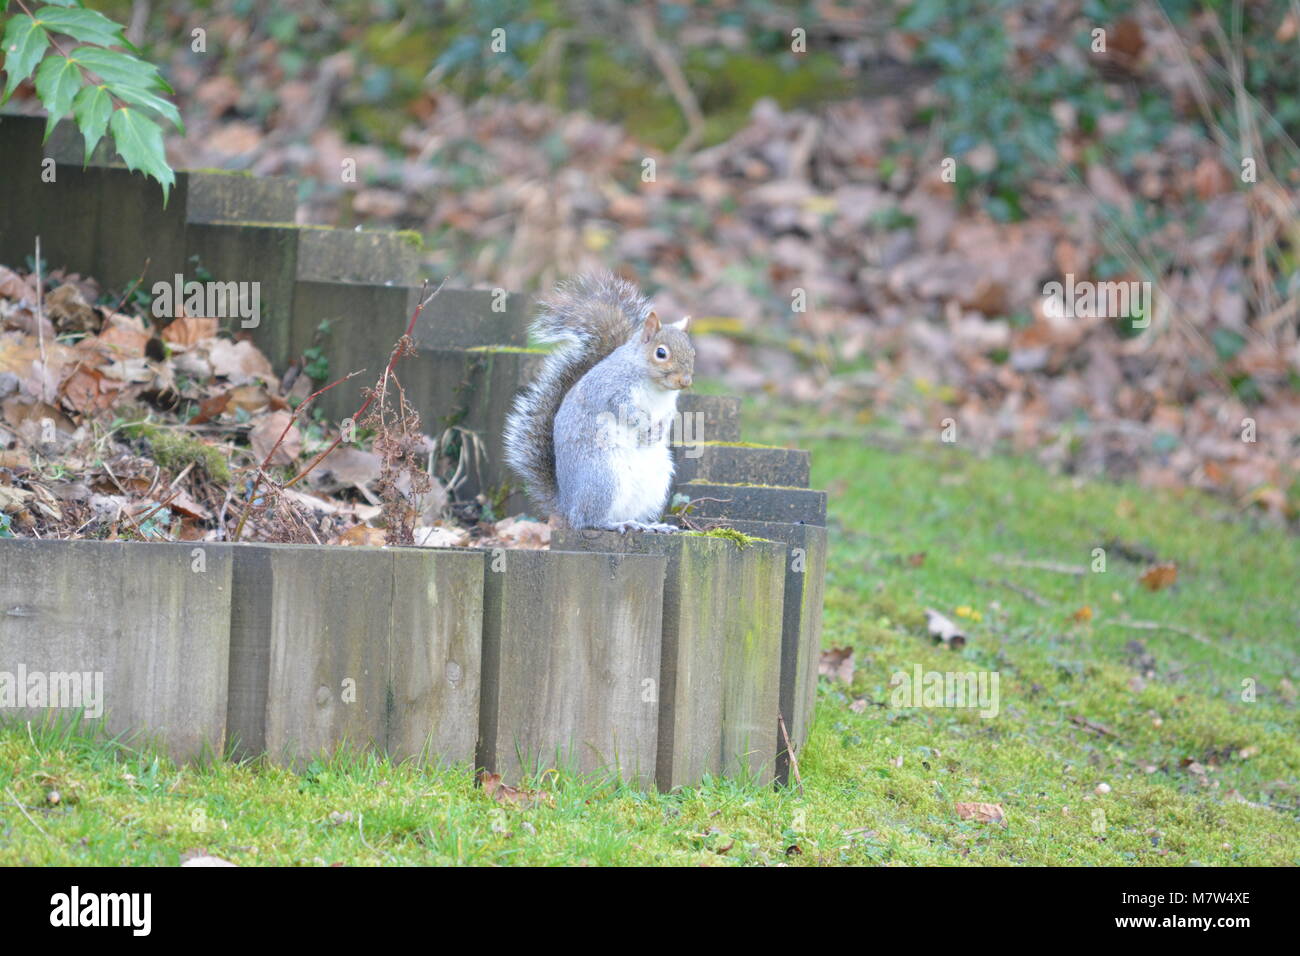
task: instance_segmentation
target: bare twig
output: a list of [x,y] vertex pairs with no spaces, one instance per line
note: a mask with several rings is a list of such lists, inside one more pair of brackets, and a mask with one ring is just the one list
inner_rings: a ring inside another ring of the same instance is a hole
[[271,461],[292,428],[299,414],[318,396],[361,373],[357,370],[335,381],[311,394],[292,411],[280,435],[263,460],[257,467],[255,481],[248,495],[248,503],[242,512],[232,540],[239,541],[247,518],[257,499],[257,493],[261,486]]
[[1248,663],[1239,655],[1223,647],[1205,635],[1191,629],[1175,624],[1121,618],[1108,622],[1119,626],[1134,629],[1154,631],[1165,630],[1186,636],[1214,650],[1242,663]]
[[1041,607],[1050,607],[1051,603],[1030,588],[1019,585],[1007,579],[1000,579],[996,581],[976,577],[975,582],[987,586],[1000,586],[1005,587],[1019,594],[1026,599]]
[[1068,718],[1075,724],[1100,736],[1107,736],[1116,737],[1117,733],[1105,725],[1086,718],[1080,715],[1072,715]]
[[179,496],[181,490],[177,490],[165,499],[157,504],[143,515],[139,516],[139,520],[142,522],[146,521],[156,513],[168,505]]
[[[125,498],[129,498],[130,494],[127,490],[121,483],[111,469],[106,461],[101,464],[104,470]],[[133,525],[142,538],[145,536],[142,530],[131,515],[126,512],[124,508],[120,508],[118,512],[119,516],[125,516],[129,522]]]
[[15,805],[29,822],[43,835],[48,839],[50,834],[43,829],[27,811],[26,807],[18,800],[12,789],[7,787],[6,792],[13,800]]
[[644,8],[636,7],[629,12],[639,40],[662,75],[688,126],[688,132],[673,151],[676,155],[686,154],[700,144],[705,132],[705,120],[697,100],[673,54],[658,36],[649,12]]
[[[419,316],[427,304],[440,293],[447,280],[445,279],[428,295],[422,294],[428,287],[428,280],[423,283],[421,300],[414,310],[405,333],[391,352],[389,361],[380,380],[381,387],[386,381],[397,359],[402,353],[409,340]],[[283,488],[290,488],[299,482],[333,452],[342,441],[341,434],[305,468],[285,484]],[[377,391],[372,390],[361,406],[352,416],[352,421],[359,421],[374,400]]]
[[1006,566],[1027,568],[1077,576],[1083,576],[1088,573],[1087,568],[1080,565],[1072,565],[1051,561],[1031,559],[1022,559],[992,554],[991,559],[995,562]]
[[151,7],[149,0],[134,0],[126,32],[127,38],[134,44],[139,45],[143,44]]
[[786,751],[790,761],[791,768],[799,794],[803,796],[803,788],[796,755],[789,736],[782,714],[778,710],[778,721],[780,729],[786,745]]
[[35,240],[36,296],[36,323],[41,361],[41,396],[42,402],[48,402],[47,387],[49,369],[47,361],[43,331],[43,286],[40,235]]
[[172,481],[169,485],[169,488],[175,488],[195,466],[197,462],[191,461]]
[[[141,273],[127,289],[113,310],[113,313],[120,312],[126,301],[141,283],[146,275],[151,262],[151,257],[147,257]],[[180,308],[178,303],[178,309]]]

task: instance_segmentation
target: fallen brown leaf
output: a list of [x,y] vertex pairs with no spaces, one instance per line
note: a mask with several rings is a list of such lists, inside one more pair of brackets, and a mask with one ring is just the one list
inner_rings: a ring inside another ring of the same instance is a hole
[[199,409],[189,421],[191,425],[206,423],[216,418],[224,412],[231,399],[233,390],[227,390],[208,397],[200,402]]
[[29,275],[26,280],[7,267],[0,265],[0,296],[16,300],[35,300],[34,275]]
[[122,389],[126,387],[126,382],[111,378],[98,369],[80,364],[64,382],[62,386],[62,393],[65,404],[75,411],[83,415],[93,415],[112,407]]
[[200,318],[184,316],[175,320],[162,330],[161,335],[163,340],[174,346],[189,347],[204,339],[214,338],[219,330],[219,320],[215,318]]
[[14,514],[24,509],[32,496],[32,492],[14,486],[0,485],[0,513],[7,513]]
[[502,782],[501,775],[484,771],[480,776],[480,782],[485,794],[498,802],[524,808],[550,802],[550,795],[545,790],[530,790],[511,786]]
[[494,527],[495,534],[511,547],[530,549],[542,549],[550,546],[551,528],[547,523],[513,517],[510,517],[496,523]]
[[64,283],[44,298],[44,309],[61,333],[75,332],[94,333],[99,330],[101,323],[99,315],[84,298],[77,286],[71,283]]
[[206,520],[212,517],[211,511],[191,497],[188,493],[181,491],[175,491],[166,496],[169,500],[167,506],[171,510],[182,515],[201,520]]
[[386,542],[386,533],[383,529],[375,528],[365,525],[356,525],[336,537],[331,543],[349,546],[384,546]]
[[[249,433],[250,444],[259,462],[265,460],[270,456],[269,465],[288,465],[294,462],[301,452],[301,436],[296,424],[289,424],[292,417],[289,412],[280,411],[269,413],[258,420]],[[283,433],[285,439],[276,447]]]
[[967,820],[972,820],[983,823],[999,823],[1005,825],[1006,818],[1003,808],[999,805],[995,804],[971,802],[959,802],[954,805],[960,819]]
[[319,471],[333,475],[336,480],[346,486],[365,486],[379,477],[381,460],[379,455],[347,445],[341,445],[322,465]]
[[854,676],[855,666],[853,649],[849,647],[834,647],[827,650],[822,651],[819,663],[819,675],[850,684]]
[[98,348],[105,354],[115,358],[136,358],[143,357],[151,336],[139,318],[116,314],[106,317],[101,333],[92,339],[83,340],[82,346],[92,346]]
[[460,528],[435,527],[417,528],[414,533],[414,545],[421,547],[437,548],[464,547],[470,542],[470,534],[466,529]]
[[1175,564],[1167,563],[1154,566],[1142,574],[1139,579],[1141,584],[1150,591],[1158,591],[1171,586],[1177,581],[1177,569]]
[[208,349],[208,355],[215,375],[226,378],[233,385],[244,384],[258,379],[268,382],[276,382],[271,365],[264,355],[249,341],[232,342],[226,339],[212,339]]

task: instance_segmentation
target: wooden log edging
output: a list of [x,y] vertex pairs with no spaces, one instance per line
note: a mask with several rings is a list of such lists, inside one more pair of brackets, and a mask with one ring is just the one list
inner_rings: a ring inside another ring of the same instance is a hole
[[[213,171],[178,171],[170,200],[164,208],[158,184],[117,164],[103,163],[102,158],[83,169],[79,136],[68,122],[59,124],[48,144],[42,145],[44,118],[0,114],[0,160],[6,174],[0,178],[0,260],[14,266],[33,253],[34,235],[41,234],[43,255],[54,269],[62,266],[94,277],[107,288],[123,288],[139,276],[146,259],[152,260],[146,280],[171,279],[175,272],[188,273],[188,226],[239,220],[293,224],[296,208],[297,185],[287,178],[263,178]],[[228,278],[248,279],[242,274]]]
[[[319,345],[334,378],[365,367],[369,374],[335,388],[321,397],[318,407],[336,420],[352,413],[359,406],[362,387],[371,387],[387,360],[393,345],[403,333],[422,295],[419,286],[299,279],[294,290],[291,351],[297,355],[312,345]],[[527,297],[517,294],[496,295],[484,290],[444,289],[424,306],[412,336],[420,353],[438,349],[464,349],[491,344],[520,350],[527,346],[526,325]],[[428,405],[417,408],[433,428],[436,417],[451,414],[451,406]],[[403,364],[402,377],[404,384],[426,360],[421,358]],[[329,332],[317,334],[324,322]]]
[[501,550],[488,561],[484,578],[483,683],[478,766],[514,780],[552,767],[585,773],[613,774],[646,789],[655,782],[661,642],[665,559],[657,555]]
[[[82,709],[85,727],[98,727],[113,735],[143,735],[158,743],[176,760],[191,760],[223,751],[226,727],[232,568],[230,548],[205,544],[72,541],[0,538],[0,718],[41,721],[73,718]],[[31,699],[44,683],[43,701]]]
[[693,517],[720,519],[735,519],[782,523],[802,523],[825,526],[827,492],[795,487],[782,487],[758,484],[707,482],[692,480],[675,486],[675,491],[691,499]]
[[810,454],[806,451],[774,446],[764,446],[718,441],[700,442],[672,445],[675,466],[674,483],[679,486],[689,482],[735,483],[744,482],[770,486],[808,488],[810,472]]
[[[405,758],[482,767],[513,780],[549,769],[616,776],[637,786],[669,789],[717,774],[770,782],[776,766],[785,547],[766,541],[744,548],[715,536],[570,533],[551,551],[339,547],[271,544],[158,543],[0,539],[0,696],[14,683],[7,673],[95,672],[103,675],[103,712],[85,716],[115,734],[143,734],[180,761],[226,750],[300,768],[343,745]],[[56,716],[67,708],[5,706],[0,718]]]
[[662,664],[659,680],[659,732],[657,781],[661,790],[699,783],[706,775],[744,777],[766,784],[774,778],[778,745],[777,728],[784,590],[784,547],[760,540],[744,547],[721,537],[565,530],[553,532],[552,546],[563,549],[661,555],[667,559],[663,596]]
[[478,727],[484,560],[482,552],[243,544],[234,546],[227,733],[236,752],[247,755],[265,752],[274,760],[297,766],[346,742],[357,749],[375,749],[397,759],[416,758],[466,764],[473,759]]
[[[807,524],[750,521],[731,519],[726,524],[743,534],[778,542],[784,545],[784,596],[782,620],[780,706],[796,754],[808,738],[814,718],[821,644],[824,585],[828,541],[826,528]],[[777,758],[777,779],[782,782],[788,781],[790,757],[782,740]]]

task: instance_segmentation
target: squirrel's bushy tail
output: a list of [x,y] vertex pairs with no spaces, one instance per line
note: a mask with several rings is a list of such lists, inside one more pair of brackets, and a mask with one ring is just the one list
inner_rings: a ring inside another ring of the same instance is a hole
[[531,328],[532,337],[540,341],[557,343],[557,349],[548,355],[536,380],[519,393],[504,428],[505,461],[522,480],[531,498],[549,513],[556,510],[556,473],[553,423],[565,395],[591,368],[623,344],[647,321],[651,306],[634,285],[607,272],[588,273],[561,283],[542,301]]

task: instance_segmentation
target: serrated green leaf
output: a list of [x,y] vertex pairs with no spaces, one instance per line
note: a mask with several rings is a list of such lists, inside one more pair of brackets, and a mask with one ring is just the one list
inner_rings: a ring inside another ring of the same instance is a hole
[[139,88],[158,88],[171,92],[170,88],[162,79],[157,67],[129,54],[95,47],[83,47],[75,51],[74,57],[78,63],[94,73],[107,83],[118,83]]
[[53,129],[71,107],[74,98],[83,85],[82,73],[74,61],[62,56],[49,56],[41,63],[35,74],[35,85],[38,96],[47,110],[48,118],[44,137],[47,141]]
[[107,46],[123,43],[123,27],[97,11],[76,7],[45,6],[36,12],[35,19],[49,30],[72,37],[84,42]]
[[85,141],[85,163],[88,164],[96,146],[107,128],[112,111],[112,99],[106,87],[98,85],[90,85],[82,88],[73,101],[74,117]]
[[142,172],[154,178],[162,185],[165,205],[171,188],[175,181],[175,175],[166,161],[161,128],[140,111],[121,106],[112,114],[110,125],[117,151],[129,169]]
[[126,85],[111,84],[110,89],[113,95],[128,102],[153,110],[169,120],[176,125],[182,134],[186,131],[177,106],[149,91]]
[[48,34],[40,24],[28,15],[12,16],[8,23],[1,44],[4,54],[3,67],[7,75],[7,82],[0,103],[6,102],[19,83],[28,77],[41,58],[49,42]]

